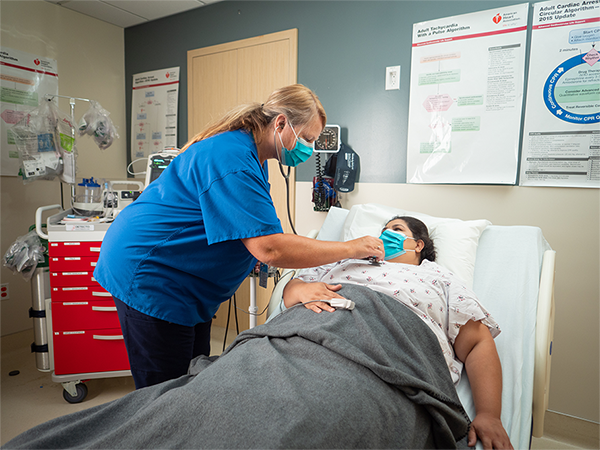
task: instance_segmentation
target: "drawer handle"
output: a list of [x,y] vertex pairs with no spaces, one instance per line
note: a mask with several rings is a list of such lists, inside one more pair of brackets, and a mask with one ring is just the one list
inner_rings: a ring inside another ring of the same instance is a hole
[[106,307],[96,306],[92,306],[92,310],[95,311],[117,311],[117,310],[116,306],[112,307]]
[[90,251],[93,252],[100,252],[101,247],[90,247]]
[[123,336],[121,335],[93,335],[93,339],[98,340],[123,340]]
[[108,292],[103,292],[93,291],[92,294],[92,296],[103,297],[112,297],[112,295]]

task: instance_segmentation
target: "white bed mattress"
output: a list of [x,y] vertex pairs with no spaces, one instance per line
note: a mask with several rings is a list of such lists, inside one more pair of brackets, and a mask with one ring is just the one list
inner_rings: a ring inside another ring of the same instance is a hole
[[[495,340],[503,369],[502,422],[510,437],[514,447],[522,449],[529,448],[531,432],[536,315],[541,265],[544,252],[550,249],[539,228],[524,226],[495,226],[491,225],[482,233],[478,247],[474,278],[474,290],[481,301],[501,326],[502,332]],[[473,418],[475,412],[467,377],[463,377],[457,389],[461,400],[469,415]]]

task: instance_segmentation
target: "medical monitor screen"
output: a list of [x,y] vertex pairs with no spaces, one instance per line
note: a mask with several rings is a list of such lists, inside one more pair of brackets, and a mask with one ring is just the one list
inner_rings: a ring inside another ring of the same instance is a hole
[[157,179],[160,175],[177,155],[176,153],[162,153],[158,154],[154,154],[149,156],[148,160],[148,164],[145,183],[146,187],[152,182]]

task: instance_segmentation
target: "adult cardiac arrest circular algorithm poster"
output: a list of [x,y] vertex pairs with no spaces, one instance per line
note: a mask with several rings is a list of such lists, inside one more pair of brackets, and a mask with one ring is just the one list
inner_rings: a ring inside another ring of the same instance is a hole
[[534,4],[534,11],[532,37],[520,176],[520,185],[539,186],[583,187],[600,188],[600,61],[600,0],[560,1],[553,0]]

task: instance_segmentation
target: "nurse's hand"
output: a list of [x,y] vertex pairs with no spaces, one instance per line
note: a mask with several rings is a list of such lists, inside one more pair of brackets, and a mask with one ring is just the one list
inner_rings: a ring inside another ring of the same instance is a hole
[[328,303],[318,300],[324,300],[336,298],[345,298],[335,292],[342,288],[341,284],[334,285],[330,285],[323,282],[315,282],[307,283],[299,279],[292,279],[286,286],[283,293],[284,303],[287,309],[299,303],[304,303],[306,307],[319,314],[323,310],[330,312],[334,312],[335,308],[331,307]]
[[352,247],[351,251],[353,255],[351,258],[358,259],[362,259],[374,256],[379,261],[383,261],[385,253],[382,240],[371,236],[366,236],[345,242]]

